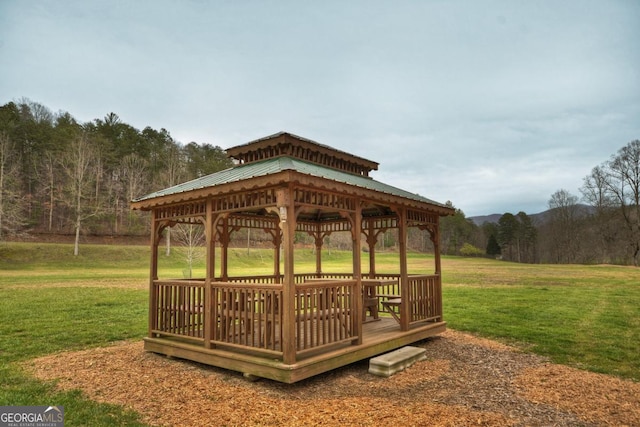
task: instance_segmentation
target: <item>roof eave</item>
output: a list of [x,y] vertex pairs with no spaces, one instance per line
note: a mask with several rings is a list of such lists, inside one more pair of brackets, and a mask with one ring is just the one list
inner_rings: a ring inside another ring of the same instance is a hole
[[179,203],[207,198],[213,196],[219,196],[235,192],[258,189],[259,188],[279,186],[285,184],[290,181],[290,170],[284,170],[277,173],[249,178],[241,181],[237,181],[206,187],[140,200],[135,200],[130,202],[131,209],[136,210],[149,211],[155,208]]
[[[131,202],[131,208],[135,210],[151,210],[158,207],[190,201],[237,192],[296,183],[309,187],[342,192],[378,202],[411,207],[417,209],[437,212],[439,216],[453,215],[455,211],[450,207],[418,195],[376,181],[369,177],[356,177],[334,171],[329,171],[329,176],[323,176],[321,171],[313,169],[309,171],[297,169],[307,162],[296,165],[300,160],[293,161],[287,158],[279,158],[277,166],[272,173],[260,174],[239,180],[235,180],[212,185],[201,186],[169,194],[149,195]],[[368,184],[375,181],[374,189]],[[396,190],[405,194],[395,194]],[[238,170],[246,166],[237,166]],[[384,187],[375,188],[378,184]],[[338,174],[332,178],[331,174]]]

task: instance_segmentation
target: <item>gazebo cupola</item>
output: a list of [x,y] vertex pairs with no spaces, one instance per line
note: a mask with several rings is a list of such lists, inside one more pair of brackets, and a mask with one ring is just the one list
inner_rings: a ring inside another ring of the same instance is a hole
[[377,170],[378,163],[358,157],[292,134],[282,132],[277,134],[227,149],[228,156],[234,159],[240,164],[246,164],[281,156],[296,158],[314,164],[352,174],[366,176],[373,170]]

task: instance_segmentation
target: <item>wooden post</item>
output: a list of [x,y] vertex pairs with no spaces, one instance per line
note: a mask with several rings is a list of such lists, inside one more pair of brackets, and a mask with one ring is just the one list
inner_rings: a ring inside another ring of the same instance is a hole
[[155,326],[155,321],[157,314],[157,300],[154,288],[154,283],[158,278],[158,257],[159,235],[161,231],[160,225],[156,217],[156,210],[154,209],[151,213],[151,231],[150,242],[151,250],[150,269],[149,296],[148,319],[148,336],[152,338],[152,331]]
[[434,248],[435,273],[436,274],[441,274],[441,257],[440,250],[439,227],[439,217],[435,217],[437,222],[433,232],[431,234],[431,238]]
[[409,329],[410,300],[410,296],[408,279],[407,256],[407,215],[405,207],[398,209],[398,236],[400,263],[400,287],[402,302],[400,309],[401,330],[406,331]]
[[443,307],[442,300],[442,287],[441,266],[440,243],[439,222],[440,218],[438,215],[436,218],[436,224],[433,232],[431,236],[434,248],[435,274],[437,275],[438,303],[438,313],[441,317],[440,316],[440,321],[444,321],[443,317],[442,308]]
[[[282,245],[282,232],[279,221],[268,227],[263,229],[264,232],[268,234],[272,237],[272,243],[274,247],[274,258],[273,269],[274,283],[278,283],[282,280],[281,275],[280,266],[281,260],[280,253]],[[266,210],[274,213],[279,216],[279,210],[275,207],[268,207]]]
[[276,284],[281,280],[280,261],[280,254],[282,243],[282,235],[281,231],[279,227],[273,231],[274,258],[274,270],[273,268],[275,279]]
[[360,201],[356,200],[356,208],[355,212],[351,214],[353,219],[351,222],[352,230],[351,229],[353,244],[353,275],[356,282],[355,295],[352,295],[352,299],[354,310],[355,323],[356,327],[355,333],[358,337],[355,345],[361,345],[363,341],[363,307],[363,297],[361,265],[361,244],[362,222],[362,217]]
[[296,360],[295,327],[296,327],[295,304],[296,287],[294,273],[294,241],[296,225],[295,210],[292,202],[289,188],[278,189],[276,196],[281,228],[283,233],[284,262],[283,298],[282,311],[283,333],[282,345],[283,355],[283,362],[286,364],[294,364]]
[[213,307],[214,302],[212,296],[212,286],[215,276],[215,233],[213,213],[213,202],[210,198],[207,202],[205,223],[206,251],[206,265],[205,286],[203,307],[204,313],[204,326],[203,330],[204,340],[204,344],[206,348],[212,348],[213,330],[218,325],[213,325],[212,319]]
[[224,215],[226,216],[222,219],[222,231],[219,236],[219,240],[221,244],[221,278],[224,282],[228,280],[228,247],[230,239],[230,233],[228,223],[228,216]]
[[314,234],[314,240],[316,251],[316,275],[319,279],[322,274],[322,251],[324,234],[321,231],[321,224],[316,224],[316,231]]
[[366,240],[368,245],[369,251],[369,278],[373,279],[376,275],[375,258],[375,246],[377,242],[378,233],[373,226],[373,222],[370,218],[367,222],[368,227],[367,238]]
[[157,252],[159,244],[159,236],[162,230],[160,224],[156,218],[156,210],[152,210],[151,227],[151,234],[150,238],[151,242],[151,249],[150,272],[150,277],[151,281],[158,279],[158,254]]

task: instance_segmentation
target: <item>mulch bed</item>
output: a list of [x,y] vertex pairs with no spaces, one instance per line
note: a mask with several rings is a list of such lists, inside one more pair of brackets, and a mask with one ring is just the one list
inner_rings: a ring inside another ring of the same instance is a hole
[[249,383],[241,374],[145,352],[140,341],[119,343],[109,347],[46,356],[29,362],[26,367],[39,379],[56,380],[60,389],[81,389],[93,400],[121,405],[140,413],[144,421],[152,425],[198,426],[206,425],[249,426],[322,426],[345,425],[365,426],[388,425],[417,426],[640,426],[640,383],[548,363],[545,359],[496,342],[449,330],[437,337],[415,344],[426,349],[427,359],[386,379],[368,373],[368,361],[364,361],[291,385],[265,380]]

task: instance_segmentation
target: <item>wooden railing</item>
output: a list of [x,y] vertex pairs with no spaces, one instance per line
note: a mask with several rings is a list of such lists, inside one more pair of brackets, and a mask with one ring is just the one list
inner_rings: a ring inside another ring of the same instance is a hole
[[428,321],[442,320],[441,289],[440,275],[411,275],[409,278],[409,324]]
[[281,278],[277,276],[273,275],[266,275],[262,276],[236,276],[228,278],[227,282],[240,283],[246,283],[267,284],[274,284],[281,283]]
[[274,354],[283,354],[279,347],[282,340],[282,284],[268,284],[217,282],[212,285],[212,320],[214,324],[212,342],[216,344],[247,347],[267,351]]
[[297,284],[304,283],[308,280],[312,279],[316,280],[321,278],[324,279],[353,279],[353,274],[349,273],[319,273],[321,274],[315,273],[298,273],[294,275],[294,279]]
[[357,338],[355,319],[354,301],[356,281],[352,280],[333,281],[327,278],[327,281],[300,284],[296,285],[295,304],[295,312],[296,326],[295,339],[297,353],[300,355],[320,347],[350,342]]
[[[282,357],[283,329],[283,288],[281,284],[262,283],[262,278],[255,283],[215,282],[211,285],[211,345],[243,348],[277,357]],[[352,298],[355,293],[356,282],[352,280],[329,281],[296,284],[294,315],[296,323],[294,340],[297,353],[302,354],[322,347],[351,342],[357,337]],[[205,343],[207,335],[205,328],[205,282],[200,280],[156,280],[153,284],[151,303],[156,307],[150,310],[151,335],[178,337]]]
[[[154,280],[152,287],[149,325],[151,336],[167,336],[196,341],[206,345],[236,347],[282,358],[284,337],[283,326],[283,284],[273,283],[276,277],[270,276],[245,278],[235,278],[226,282],[212,282],[211,287],[211,303],[209,307],[205,306],[206,283],[202,280]],[[317,274],[306,274],[296,275],[296,281],[316,279],[311,282],[300,282],[295,285],[293,316],[295,323],[294,341],[297,355],[301,355],[326,347],[358,341],[359,328],[356,324],[356,281],[347,273],[323,273],[320,282]],[[409,295],[402,295],[402,304],[409,303],[409,324],[421,322],[442,320],[441,291],[440,277],[436,275],[409,275]],[[380,279],[392,279],[396,282],[377,289],[377,294],[400,295],[399,274],[384,274],[375,276]],[[207,316],[212,320],[208,328],[205,322]]]
[[154,281],[151,295],[150,326],[150,334],[176,336],[199,341],[204,341],[204,301],[205,285],[203,281],[195,280],[171,280],[167,281]]

